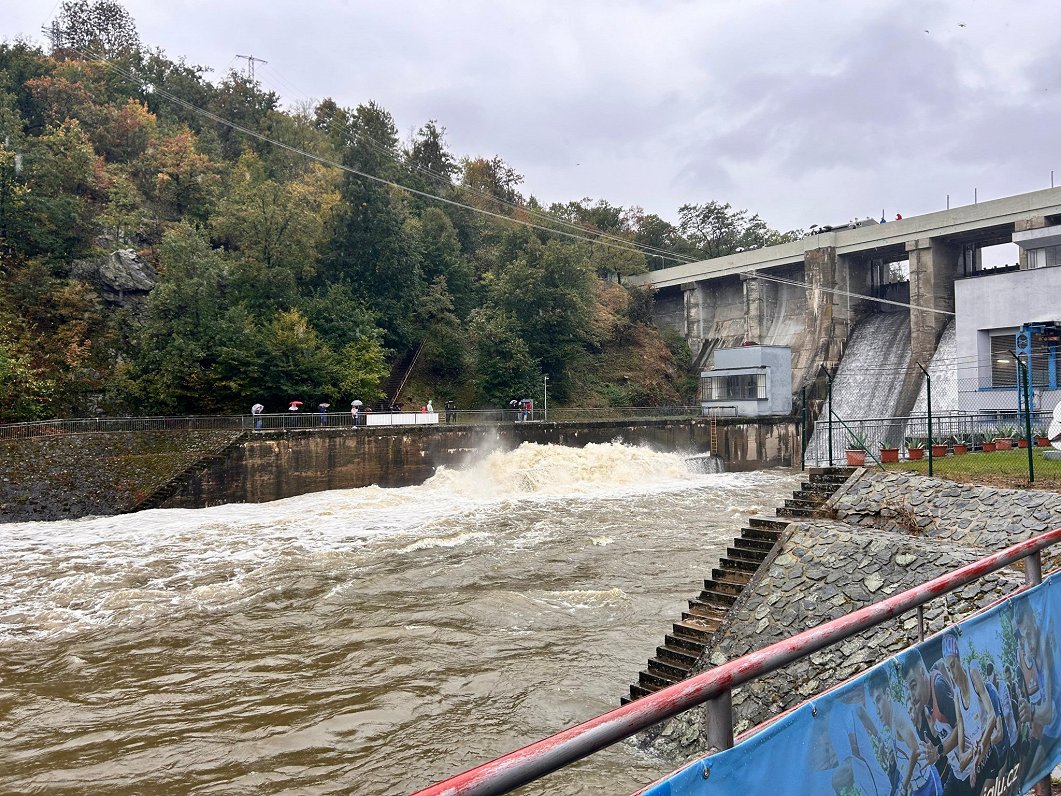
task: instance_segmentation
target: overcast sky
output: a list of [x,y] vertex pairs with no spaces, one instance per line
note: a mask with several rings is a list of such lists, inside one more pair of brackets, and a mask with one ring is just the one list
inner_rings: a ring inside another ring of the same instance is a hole
[[[547,203],[590,197],[626,207],[638,205],[673,222],[681,205],[717,200],[758,213],[773,227],[784,230],[871,216],[917,215],[972,202],[975,188],[980,201],[1049,187],[1053,169],[1061,186],[1061,15],[1056,0],[769,2],[765,0],[650,0],[427,1],[126,0],[143,43],[212,69],[213,80],[244,64],[237,53],[268,60],[257,67],[257,78],[289,105],[330,96],[347,107],[374,99],[393,114],[403,139],[430,118],[445,126],[450,149],[458,156],[500,156],[525,177],[521,192]],[[0,0],[0,36],[41,38],[40,28],[59,10],[56,0]]]

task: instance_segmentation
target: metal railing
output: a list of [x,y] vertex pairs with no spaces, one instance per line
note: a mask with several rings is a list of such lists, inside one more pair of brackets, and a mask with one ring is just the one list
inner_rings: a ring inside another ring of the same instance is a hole
[[1026,585],[1042,582],[1041,550],[1061,541],[1061,527],[1027,540],[913,588],[709,670],[554,735],[416,792],[413,796],[493,796],[506,793],[693,707],[707,705],[707,744],[713,752],[733,746],[731,689],[916,608],[918,612],[919,637],[923,640],[923,604],[1023,559]]
[[[45,420],[0,425],[0,440],[54,436],[72,434],[153,431],[225,430],[234,431],[360,427],[366,424],[364,412],[356,424],[350,412],[327,412],[300,411],[252,415],[120,417],[100,417]],[[681,406],[659,407],[618,407],[596,408],[590,407],[550,408],[549,422],[593,421],[701,417],[701,406]],[[439,424],[498,424],[518,421],[518,411],[508,409],[456,410],[449,412],[439,406]],[[528,422],[542,422],[543,413],[535,409]],[[390,423],[380,422],[373,425],[413,425],[413,421]],[[371,412],[376,417],[397,414],[386,412]]]

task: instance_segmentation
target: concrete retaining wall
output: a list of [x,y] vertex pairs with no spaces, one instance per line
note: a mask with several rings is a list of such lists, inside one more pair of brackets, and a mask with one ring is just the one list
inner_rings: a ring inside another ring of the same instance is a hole
[[[365,487],[373,484],[390,487],[422,483],[440,466],[457,467],[479,453],[514,448],[524,442],[581,447],[588,444],[618,441],[670,451],[704,452],[710,449],[710,424],[706,419],[680,420],[604,421],[577,423],[534,423],[499,426],[460,426],[297,430],[254,433],[220,460],[189,474],[184,484],[161,504],[165,507],[198,507],[234,502],[261,502],[330,489]],[[798,464],[799,438],[795,424],[789,419],[767,419],[757,422],[719,421],[719,449],[729,471]]]

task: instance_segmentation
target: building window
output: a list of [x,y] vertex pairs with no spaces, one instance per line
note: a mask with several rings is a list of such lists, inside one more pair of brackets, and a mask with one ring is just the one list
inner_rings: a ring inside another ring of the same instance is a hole
[[1050,246],[1041,248],[1027,250],[1027,263],[1029,269],[1061,266],[1061,246]]
[[[1031,343],[1031,364],[1032,386],[1036,388],[1057,389],[1061,370],[1058,342],[1054,340],[1052,334],[1046,338],[1039,332],[1033,332]],[[1015,347],[1015,338],[1013,334],[1000,334],[991,337],[992,375],[991,387],[1017,387],[1017,365],[1012,353]]]
[[992,382],[991,387],[1016,387],[1017,381],[1016,371],[1017,365],[1011,352],[1015,345],[1015,336],[1011,334],[992,335],[991,339],[991,364]]
[[706,400],[753,400],[766,399],[766,373],[708,377],[704,379],[705,385],[704,395]]

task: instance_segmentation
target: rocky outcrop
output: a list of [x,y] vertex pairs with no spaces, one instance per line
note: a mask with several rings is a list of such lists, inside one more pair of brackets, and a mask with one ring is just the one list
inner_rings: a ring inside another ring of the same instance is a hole
[[158,274],[152,266],[140,258],[130,249],[120,249],[107,256],[73,261],[71,268],[71,276],[93,285],[107,304],[116,308],[132,307],[137,310],[142,307],[148,294],[158,282]]

